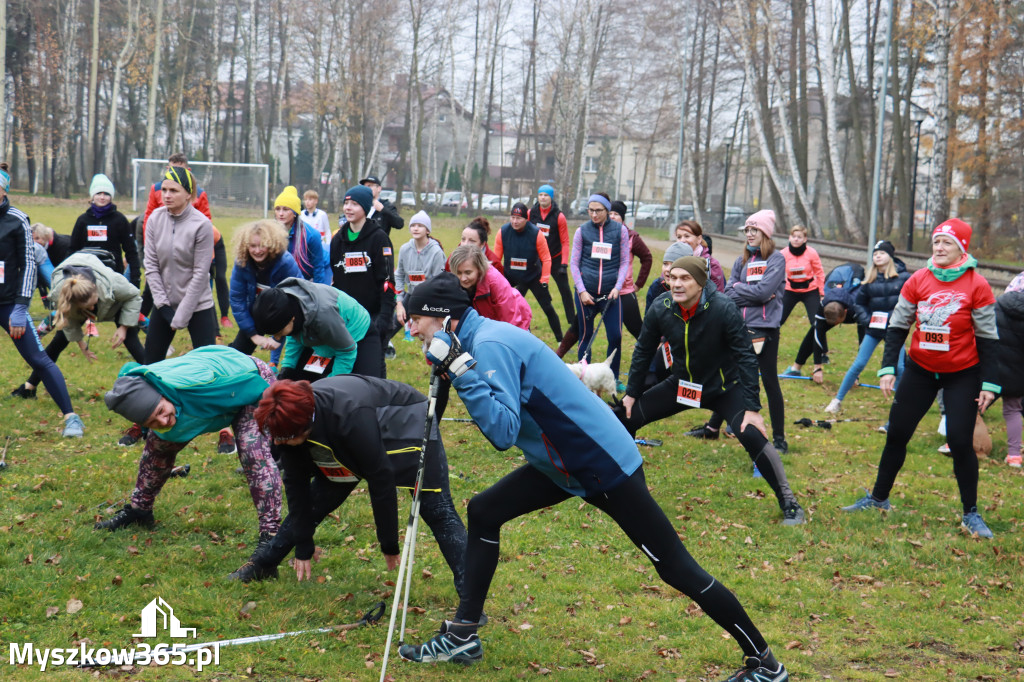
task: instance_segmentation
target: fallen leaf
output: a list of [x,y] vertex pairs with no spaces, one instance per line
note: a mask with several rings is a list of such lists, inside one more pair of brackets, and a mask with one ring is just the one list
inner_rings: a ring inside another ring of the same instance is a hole
[[130,555],[135,556],[139,554],[140,553],[137,547],[131,545],[127,547],[127,551]]
[[622,626],[630,624],[632,622],[632,618],[628,616],[622,616],[624,617],[620,618],[619,625]]
[[257,604],[255,601],[248,601],[240,610],[239,614],[243,617],[248,618],[251,611],[256,608]]
[[425,579],[429,579],[433,577],[433,576],[432,572],[425,568],[423,569],[422,570],[422,577]]
[[54,617],[59,611],[59,607],[53,606],[46,608],[46,618]]
[[112,584],[116,586],[118,586],[122,585],[123,581],[122,577],[119,575],[115,575],[113,579],[112,580]]
[[66,611],[68,614],[72,614],[76,613],[82,609],[84,605],[82,601],[74,598],[67,601],[66,607]]
[[785,645],[785,649],[788,650],[799,648],[803,645],[801,642],[796,640],[792,640]]
[[520,630],[528,630],[533,628],[533,625],[528,623],[529,622],[523,622],[519,627]]
[[55,565],[59,565],[61,561],[62,557],[60,553],[57,553],[44,561],[44,564]]

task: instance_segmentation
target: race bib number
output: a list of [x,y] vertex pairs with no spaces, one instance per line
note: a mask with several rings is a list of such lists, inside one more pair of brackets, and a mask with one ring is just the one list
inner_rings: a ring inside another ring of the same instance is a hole
[[919,328],[921,332],[920,347],[922,349],[944,352],[950,351],[950,326],[937,326],[923,325]]
[[606,260],[610,260],[612,253],[612,247],[611,243],[599,242],[592,242],[592,248],[591,257],[595,259]]
[[527,259],[521,258],[510,258],[510,268],[514,270],[527,270]]
[[889,314],[886,312],[881,311],[877,312],[873,312],[870,319],[869,328],[885,330],[887,326],[887,322]]
[[87,241],[94,242],[102,242],[107,240],[107,226],[103,225],[91,225],[87,227]]
[[701,406],[702,384],[679,380],[676,402],[686,406],[698,408]]
[[310,456],[315,464],[330,481],[342,483],[359,481],[360,477],[339,463],[330,448],[314,441],[308,440]]
[[663,363],[666,368],[671,368],[673,363],[673,358],[671,350],[670,345],[667,341],[661,343],[661,352]]
[[3,284],[5,281],[5,268],[4,261],[0,261],[0,284]]
[[426,274],[423,272],[410,272],[408,275],[409,282],[414,284],[423,283],[426,279]]
[[321,375],[325,373],[330,362],[330,359],[314,354],[312,354],[302,369],[307,372]]
[[540,223],[536,223],[536,225],[539,229],[542,234],[546,237],[550,234],[550,226],[546,224]]
[[364,252],[346,252],[344,258],[344,269],[346,273],[367,272],[368,260]]
[[746,274],[746,283],[753,283],[761,281],[765,273],[767,265],[767,261],[751,261],[747,263]]
[[803,276],[806,268],[802,265],[796,265],[788,269],[790,274],[794,278]]

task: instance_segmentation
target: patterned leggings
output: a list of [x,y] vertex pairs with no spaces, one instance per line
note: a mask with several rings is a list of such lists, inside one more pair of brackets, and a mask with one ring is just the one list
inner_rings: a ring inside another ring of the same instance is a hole
[[[277,533],[281,522],[282,491],[279,470],[271,455],[270,440],[259,428],[254,417],[256,404],[245,406],[232,421],[239,460],[247,480],[251,496],[258,515],[260,532]],[[140,461],[136,485],[131,497],[132,507],[144,510],[152,510],[156,497],[169,477],[177,455],[188,443],[179,443],[162,440],[150,429]],[[272,383],[275,379],[272,370],[261,360],[253,358],[263,378]]]

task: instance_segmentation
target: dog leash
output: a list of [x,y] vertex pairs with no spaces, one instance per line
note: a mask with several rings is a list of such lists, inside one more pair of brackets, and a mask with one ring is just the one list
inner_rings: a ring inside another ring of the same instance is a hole
[[[596,315],[601,317],[597,323],[595,323],[593,333],[589,340],[585,349],[580,353],[580,357],[586,359],[602,325],[604,324],[605,318],[605,309],[597,311]],[[594,299],[594,303],[595,307],[599,303],[607,301],[608,297],[607,295]]]

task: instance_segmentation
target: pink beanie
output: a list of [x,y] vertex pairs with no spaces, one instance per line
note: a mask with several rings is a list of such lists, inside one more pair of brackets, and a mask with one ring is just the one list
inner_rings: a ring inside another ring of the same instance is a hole
[[936,226],[933,231],[932,240],[939,235],[946,235],[953,239],[957,244],[963,253],[967,253],[969,249],[972,232],[972,228],[966,223],[956,218],[952,218],[945,221]]
[[756,212],[747,218],[743,230],[747,227],[753,227],[761,231],[769,238],[773,237],[775,226],[775,215],[774,210],[766,209]]

